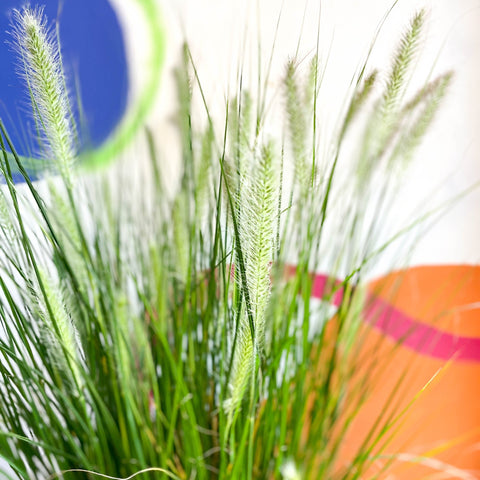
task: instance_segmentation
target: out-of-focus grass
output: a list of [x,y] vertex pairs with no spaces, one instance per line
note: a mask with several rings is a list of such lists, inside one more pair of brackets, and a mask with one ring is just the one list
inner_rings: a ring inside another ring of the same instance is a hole
[[[174,198],[167,195],[152,133],[147,132],[152,157],[143,192],[133,191],[125,177],[81,176],[76,172],[67,94],[56,41],[48,32],[41,11],[27,8],[17,12],[15,33],[43,152],[59,176],[49,179],[42,193],[30,179],[1,124],[1,172],[6,181],[0,200],[0,452],[19,478],[96,478],[92,471],[122,479],[139,472],[147,478],[214,479],[357,479],[366,471],[396,420],[379,412],[379,433],[367,438],[347,469],[338,470],[337,456],[341,442],[367,393],[358,381],[352,386],[355,354],[362,342],[359,326],[362,319],[364,270],[380,256],[372,241],[385,212],[388,190],[426,132],[449,83],[450,73],[431,81],[411,99],[403,98],[425,13],[416,14],[397,47],[385,82],[361,69],[338,128],[325,152],[317,149],[320,73],[316,55],[305,73],[295,58],[287,63],[284,81],[285,132],[270,137],[260,127],[269,121],[250,94],[243,90],[228,103],[222,131],[205,104],[204,128],[197,127],[191,115],[192,91],[203,92],[187,45],[176,73],[178,92],[178,127],[182,144],[182,178]],[[354,121],[362,131],[349,182],[341,189],[334,189],[344,144]],[[314,272],[320,264],[328,265],[333,281],[324,290],[324,302],[313,302]],[[379,171],[394,172],[382,185],[373,216],[363,211]],[[13,166],[23,174],[29,192],[21,193],[12,181]],[[287,187],[283,180],[286,161],[293,162],[293,184]],[[344,297],[333,313],[327,302],[341,289]],[[340,269],[348,274],[337,284],[333,278]]]

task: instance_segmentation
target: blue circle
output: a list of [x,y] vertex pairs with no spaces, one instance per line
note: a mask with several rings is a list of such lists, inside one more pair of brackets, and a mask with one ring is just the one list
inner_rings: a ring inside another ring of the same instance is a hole
[[[102,145],[113,132],[125,113],[127,105],[128,83],[128,71],[123,34],[116,14],[109,2],[105,0],[44,0],[45,7],[44,11],[51,29],[55,30],[55,20],[59,22],[62,57],[72,102],[73,112],[79,128],[79,140],[80,150],[89,150]],[[21,9],[25,4],[25,0],[1,0],[0,5],[0,104],[0,115],[17,152],[24,157],[34,156],[37,151],[34,124],[28,93],[24,81],[18,74],[18,58],[11,45],[13,39],[10,34],[13,9]]]

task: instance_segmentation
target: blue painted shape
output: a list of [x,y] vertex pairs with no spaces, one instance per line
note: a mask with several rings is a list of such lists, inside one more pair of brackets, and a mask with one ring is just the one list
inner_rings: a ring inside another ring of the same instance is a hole
[[[78,99],[76,89],[79,85],[82,108],[82,122],[80,118],[80,111],[77,105],[73,105],[74,113],[79,125],[81,150],[90,149],[99,146],[108,138],[125,114],[128,90],[128,73],[123,34],[115,12],[107,0],[40,0],[31,4],[45,4],[45,13],[51,28],[55,28],[55,19],[59,19],[63,61],[67,76],[67,83],[74,103]],[[38,149],[35,144],[34,125],[27,91],[23,81],[17,74],[18,59],[9,44],[11,37],[7,32],[11,27],[11,12],[13,8],[19,9],[25,4],[25,0],[0,0],[0,116],[3,120],[16,150],[23,156],[32,156]]]

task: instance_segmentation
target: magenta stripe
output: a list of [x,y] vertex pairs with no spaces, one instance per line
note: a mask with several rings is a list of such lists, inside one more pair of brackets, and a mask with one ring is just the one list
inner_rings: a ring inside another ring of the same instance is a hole
[[[480,338],[457,336],[424,324],[399,310],[377,296],[370,294],[367,300],[367,305],[364,310],[364,320],[375,328],[394,340],[400,342],[406,347],[424,355],[444,360],[452,359],[480,363]],[[319,299],[328,297],[328,286],[332,284],[338,287],[342,283],[338,280],[334,280],[326,275],[316,273],[313,284],[312,297]],[[340,306],[343,295],[343,289],[339,288],[329,300],[334,306]]]

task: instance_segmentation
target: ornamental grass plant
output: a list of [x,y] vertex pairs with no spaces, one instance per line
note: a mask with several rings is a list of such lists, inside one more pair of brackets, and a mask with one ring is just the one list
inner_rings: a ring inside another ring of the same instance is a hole
[[[127,177],[136,165],[131,158],[127,175],[101,172],[86,175],[78,166],[74,123],[58,45],[40,8],[26,7],[13,15],[12,42],[16,47],[37,130],[39,154],[48,167],[42,180],[32,181],[1,122],[0,263],[0,456],[10,467],[4,478],[39,479],[122,478],[272,480],[385,478],[389,463],[372,473],[373,462],[383,453],[404,413],[378,412],[374,430],[366,432],[356,455],[344,459],[340,450],[354,418],[369,395],[366,377],[378,360],[374,354],[361,358],[373,366],[356,373],[366,328],[363,319],[368,297],[363,277],[388,248],[397,248],[394,242],[412,243],[407,230],[395,233],[382,245],[376,242],[402,174],[431,124],[451,80],[450,72],[426,81],[418,93],[406,94],[425,19],[423,10],[413,16],[384,71],[369,71],[366,60],[338,113],[339,123],[326,148],[319,148],[319,99],[324,72],[316,54],[308,62],[291,59],[286,66],[280,102],[284,111],[284,126],[276,135],[264,130],[269,117],[261,98],[239,87],[236,97],[227,102],[224,119],[212,118],[205,98],[202,122],[192,116],[192,95],[204,92],[187,44],[176,72],[178,99],[177,123],[181,141],[181,181],[174,194],[170,194],[157,152],[156,133],[145,129],[150,161],[140,190],[132,190]],[[26,185],[14,184],[13,171],[20,171]],[[345,143],[356,142],[349,159],[345,160]]]

